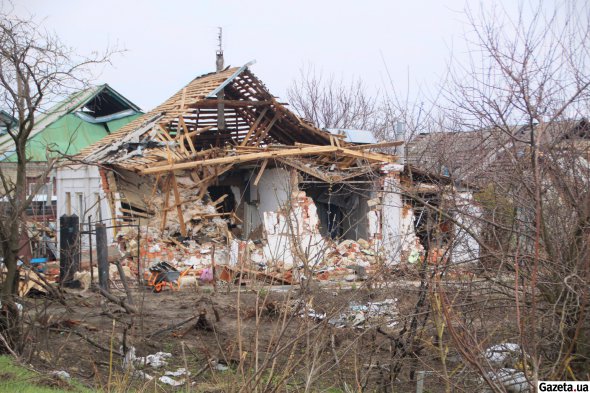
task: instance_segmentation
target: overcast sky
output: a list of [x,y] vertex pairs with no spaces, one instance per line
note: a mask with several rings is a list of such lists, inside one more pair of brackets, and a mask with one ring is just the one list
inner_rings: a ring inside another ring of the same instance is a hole
[[113,57],[113,67],[106,67],[97,78],[97,83],[107,83],[147,111],[166,99],[196,76],[214,71],[217,40],[217,26],[223,27],[223,42],[226,65],[238,66],[255,59],[253,71],[275,95],[286,100],[286,91],[303,66],[312,65],[326,73],[347,79],[362,78],[368,87],[380,90],[387,79],[386,65],[397,89],[405,92],[408,87],[415,96],[421,88],[432,89],[444,74],[451,51],[458,56],[464,51],[463,34],[467,27],[463,16],[464,0],[448,0],[412,1],[406,0],[358,1],[254,1],[122,1],[104,0],[97,2],[75,1],[17,0],[17,13],[44,19],[45,26],[59,35],[64,42],[83,53],[115,45],[127,49],[126,53]]

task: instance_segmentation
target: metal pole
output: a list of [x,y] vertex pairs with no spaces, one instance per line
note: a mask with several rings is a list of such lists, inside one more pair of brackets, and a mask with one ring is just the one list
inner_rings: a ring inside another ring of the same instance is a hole
[[416,389],[416,393],[423,393],[424,387],[424,385],[425,371],[418,371],[416,372],[417,378]]
[[89,215],[88,218],[88,231],[89,249],[89,253],[90,273],[90,288],[92,288],[94,284],[93,262],[93,257],[92,252],[93,254],[92,245],[92,236],[91,217],[93,217]]
[[108,251],[106,231],[106,227],[103,223],[99,223],[95,225],[96,239],[98,272],[99,286],[103,289],[108,292],[109,290],[109,272]]
[[141,261],[141,245],[140,241],[141,237],[140,232],[140,226],[141,225],[137,224],[137,274],[138,288],[141,288],[143,276],[143,271]]

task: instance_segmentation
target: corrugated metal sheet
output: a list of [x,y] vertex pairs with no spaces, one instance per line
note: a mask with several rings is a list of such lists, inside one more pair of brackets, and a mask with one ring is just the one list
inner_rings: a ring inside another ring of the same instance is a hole
[[335,135],[344,135],[346,142],[357,144],[373,144],[378,142],[372,132],[367,130],[341,129],[331,128],[326,130]]

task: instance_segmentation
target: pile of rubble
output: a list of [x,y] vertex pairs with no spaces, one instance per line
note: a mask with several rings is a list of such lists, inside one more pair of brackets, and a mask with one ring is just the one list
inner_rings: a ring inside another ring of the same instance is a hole
[[222,265],[283,277],[287,282],[307,279],[306,274],[323,281],[362,281],[375,271],[380,262],[374,245],[366,240],[344,240],[338,243],[320,234],[318,217],[315,204],[304,192],[296,191],[292,196],[290,205],[276,212],[265,212],[262,228],[263,238],[259,240],[241,240],[233,236],[229,228],[235,220],[233,216],[217,212],[216,206],[223,202],[224,197],[205,203],[201,200],[183,204],[182,213],[188,236],[179,236],[180,221],[175,208],[167,212],[164,230],[160,226],[165,212],[160,212],[150,226],[143,226],[139,237],[141,245],[137,243],[138,233],[131,229],[119,233],[118,240],[120,251],[129,255],[140,255],[145,267],[164,261],[181,270],[194,268],[194,274],[201,274],[202,270]]
[[[185,237],[192,238],[220,238],[228,236],[228,224],[238,220],[235,214],[218,212],[218,208],[229,195],[224,195],[214,201],[210,201],[208,195],[203,192],[198,183],[194,182],[189,176],[176,176],[174,180],[177,184],[174,194],[170,191],[154,196],[149,203],[156,215],[150,224],[156,228],[160,229],[163,235],[170,235],[181,234]],[[171,197],[177,193],[179,197]]]

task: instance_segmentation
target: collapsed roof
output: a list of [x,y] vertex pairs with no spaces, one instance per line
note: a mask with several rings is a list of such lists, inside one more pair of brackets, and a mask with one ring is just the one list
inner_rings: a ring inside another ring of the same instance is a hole
[[[160,214],[162,231],[172,215],[176,214],[182,236],[190,232],[185,224],[195,216],[196,201],[203,199],[211,186],[222,181],[225,177],[243,170],[251,174],[256,170],[252,183],[255,187],[266,169],[278,166],[293,168],[300,173],[330,184],[344,182],[356,177],[368,175],[385,164],[397,162],[396,156],[370,151],[375,148],[396,145],[400,142],[357,144],[345,141],[347,135],[340,133],[334,135],[305,121],[290,111],[271,94],[260,80],[246,66],[231,68],[197,77],[162,104],[81,152],[80,158],[90,164],[100,164],[102,168],[114,168],[108,173],[103,169],[103,178],[111,200],[111,208],[117,217],[151,217]],[[172,194],[175,202],[170,206]]]
[[180,170],[216,166],[218,175],[233,166],[268,159],[278,160],[325,181],[338,181],[339,177],[332,179],[329,174],[312,168],[301,160],[293,161],[293,157],[322,157],[322,162],[337,166],[340,170],[366,170],[368,165],[396,162],[394,156],[369,151],[369,149],[383,144],[356,145],[345,141],[345,135],[335,135],[309,124],[290,111],[270,94],[262,82],[251,72],[247,64],[239,68],[228,68],[220,72],[207,74],[196,78],[166,101],[149,112],[81,152],[81,156],[86,162],[112,165],[143,174],[158,174]]

